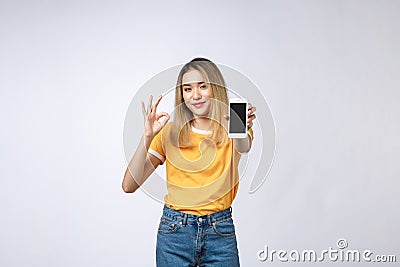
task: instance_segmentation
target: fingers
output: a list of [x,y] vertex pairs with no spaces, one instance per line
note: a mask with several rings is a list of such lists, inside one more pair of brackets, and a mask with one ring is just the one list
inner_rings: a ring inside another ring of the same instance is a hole
[[147,113],[148,115],[150,113],[152,108],[152,103],[153,97],[154,96],[150,95],[148,106]]
[[162,98],[162,95],[160,95],[154,105],[151,112],[154,114],[156,114],[157,107],[160,102]]
[[256,107],[251,105],[249,102],[248,109],[248,114],[247,125],[249,129],[253,126],[253,121],[256,117],[257,116],[253,113],[256,111]]
[[253,114],[249,116],[250,121],[251,120],[254,120],[256,118],[256,114]]
[[153,97],[151,94],[149,100],[148,104],[147,109],[146,111],[144,103],[142,100],[142,112],[144,116],[151,114],[154,115],[156,114],[157,107],[160,102],[162,98],[162,95],[158,97],[158,98],[154,104],[154,107],[152,103],[153,99]]
[[157,113],[156,116],[156,120],[160,119],[161,117],[165,117],[169,118],[170,117],[168,113],[164,112],[159,112],[161,113]]
[[255,119],[256,118],[256,114],[253,114],[248,117],[248,121],[251,121]]
[[144,102],[142,100],[141,102],[142,112],[144,117],[148,116],[147,115]]
[[153,97],[154,96],[150,95],[148,105],[146,111],[145,105],[143,101],[141,101],[142,108],[142,112],[144,116],[146,116],[153,112],[154,115],[156,110],[156,109],[162,98],[162,96],[159,97],[155,103],[154,106],[152,105]]
[[156,101],[154,105],[154,108],[156,108],[160,102],[162,98],[162,95],[160,95]]
[[[169,114],[165,112],[161,112],[162,113],[158,113],[156,116],[156,120],[159,121],[159,122],[163,128],[167,122],[168,122],[170,118]],[[160,121],[159,119],[163,118],[161,117],[165,117],[165,119]]]
[[248,109],[248,113],[249,115],[253,114],[256,110],[256,107],[251,105],[249,102]]
[[255,111],[256,111],[256,107],[251,105],[249,102],[248,109],[248,118],[249,118],[253,116]]

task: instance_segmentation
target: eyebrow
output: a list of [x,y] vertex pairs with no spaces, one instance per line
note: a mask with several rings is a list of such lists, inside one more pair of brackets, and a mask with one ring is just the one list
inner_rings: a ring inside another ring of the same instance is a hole
[[[191,86],[191,84],[197,84],[195,83],[185,83],[187,84],[182,84],[182,88],[184,86]],[[205,83],[204,81],[200,82],[197,82],[198,85]]]

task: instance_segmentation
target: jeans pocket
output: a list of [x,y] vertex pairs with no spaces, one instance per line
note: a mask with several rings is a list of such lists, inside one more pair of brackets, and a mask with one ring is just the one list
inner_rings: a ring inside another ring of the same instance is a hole
[[225,237],[234,236],[235,234],[235,229],[232,218],[229,218],[229,219],[218,221],[212,223],[212,227],[214,231],[217,235]]
[[158,233],[162,233],[166,234],[169,233],[173,233],[177,231],[181,228],[181,224],[177,222],[168,220],[162,217],[159,224]]

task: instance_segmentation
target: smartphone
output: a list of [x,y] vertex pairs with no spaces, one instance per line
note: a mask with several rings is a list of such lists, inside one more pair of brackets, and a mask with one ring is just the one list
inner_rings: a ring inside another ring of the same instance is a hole
[[238,98],[234,98],[229,100],[229,112],[228,133],[228,137],[231,138],[246,138],[247,136],[247,128],[248,104],[246,100]]

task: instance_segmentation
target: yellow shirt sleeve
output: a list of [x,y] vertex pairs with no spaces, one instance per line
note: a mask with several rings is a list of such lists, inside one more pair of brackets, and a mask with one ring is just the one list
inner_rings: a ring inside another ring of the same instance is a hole
[[153,139],[150,145],[148,152],[149,153],[157,157],[158,158],[164,163],[166,156],[162,140],[163,131],[165,127],[153,138]]

